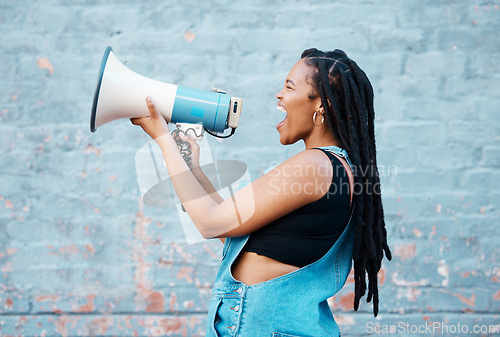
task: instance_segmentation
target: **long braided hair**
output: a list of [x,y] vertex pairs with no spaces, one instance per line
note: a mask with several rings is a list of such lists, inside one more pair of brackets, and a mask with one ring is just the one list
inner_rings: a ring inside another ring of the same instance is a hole
[[367,287],[366,280],[368,274],[368,288],[367,303],[373,298],[373,311],[375,318],[378,313],[378,284],[377,274],[381,267],[384,251],[388,261],[393,257],[388,246],[380,188],[380,183],[376,158],[376,150],[374,134],[374,118],[373,89],[369,80],[366,75],[353,60],[347,57],[344,51],[337,49],[331,52],[323,52],[313,48],[304,51],[301,56],[307,65],[313,68],[308,80],[314,89],[309,95],[310,100],[320,96],[328,126],[341,147],[346,150],[353,164],[354,186],[362,186],[362,191],[353,191],[353,217],[355,232],[353,251],[355,286],[354,311],[358,310],[360,298],[364,295]]

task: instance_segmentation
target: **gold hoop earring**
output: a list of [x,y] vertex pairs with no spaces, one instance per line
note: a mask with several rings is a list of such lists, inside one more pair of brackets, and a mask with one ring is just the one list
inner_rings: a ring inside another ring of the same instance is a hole
[[325,115],[321,114],[320,115],[322,119],[321,118],[321,123],[318,125],[318,123],[317,125],[315,121],[316,119],[316,114],[319,112],[317,111],[316,110],[313,116],[313,122],[315,126],[316,126],[321,126],[321,124],[323,124],[324,120],[324,116]]

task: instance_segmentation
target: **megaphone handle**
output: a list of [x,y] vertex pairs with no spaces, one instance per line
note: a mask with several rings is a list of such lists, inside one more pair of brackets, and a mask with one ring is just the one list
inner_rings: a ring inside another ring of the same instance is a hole
[[179,133],[184,131],[177,128],[171,132],[171,133],[176,143],[183,158],[186,162],[190,169],[191,167],[191,156],[192,152],[190,149],[190,143],[186,141],[184,141],[179,137]]

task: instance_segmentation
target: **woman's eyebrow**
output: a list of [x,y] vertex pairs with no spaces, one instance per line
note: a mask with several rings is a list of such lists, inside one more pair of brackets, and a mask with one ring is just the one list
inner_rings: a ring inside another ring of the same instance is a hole
[[290,83],[295,86],[295,84],[292,80],[288,79],[286,79],[286,83]]

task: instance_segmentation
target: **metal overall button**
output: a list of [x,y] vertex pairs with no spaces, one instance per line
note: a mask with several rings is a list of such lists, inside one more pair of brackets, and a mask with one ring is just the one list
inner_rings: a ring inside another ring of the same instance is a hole
[[231,330],[234,330],[236,327],[236,325],[234,325],[226,327]]
[[236,312],[238,312],[239,308],[239,305],[234,306],[236,307],[229,308],[235,311]]

